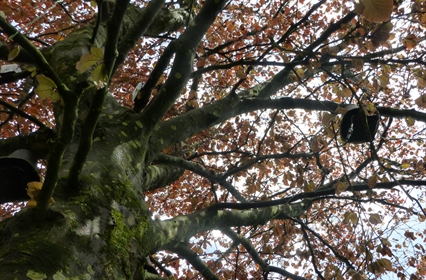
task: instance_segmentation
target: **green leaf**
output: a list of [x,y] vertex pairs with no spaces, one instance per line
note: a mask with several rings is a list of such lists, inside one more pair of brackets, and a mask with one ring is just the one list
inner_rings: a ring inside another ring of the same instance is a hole
[[15,48],[14,48],[9,52],[8,57],[8,61],[12,61],[13,60],[19,55],[20,51],[20,47],[18,46]]
[[36,78],[38,83],[41,85],[49,86],[56,89],[57,87],[54,81],[48,77],[43,75],[37,75]]
[[43,100],[49,97],[54,93],[56,92],[57,87],[53,80],[43,75],[37,75],[36,78],[38,82],[38,86],[35,89],[35,93]]
[[108,81],[108,77],[105,65],[103,64],[99,64],[94,70],[92,74],[92,78],[97,89],[99,89],[103,88],[107,85]]
[[76,65],[76,69],[81,72],[83,73],[84,72],[95,64],[102,61],[103,59],[103,52],[102,48],[92,47],[89,53],[84,54],[77,63]]

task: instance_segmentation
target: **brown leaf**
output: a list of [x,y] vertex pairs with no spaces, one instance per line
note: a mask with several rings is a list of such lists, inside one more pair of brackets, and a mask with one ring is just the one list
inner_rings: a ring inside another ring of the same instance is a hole
[[426,108],[426,95],[422,95],[418,97],[415,101],[415,102],[417,105],[418,106],[421,108]]
[[374,188],[376,186],[378,178],[378,176],[379,175],[376,174],[372,175],[372,176],[368,178],[367,183],[368,187],[370,188]]
[[390,20],[393,8],[393,0],[362,0],[361,2],[364,7],[364,9],[362,13],[367,20],[374,22],[382,22]]
[[404,236],[412,240],[414,240],[417,238],[415,237],[413,232],[407,230],[404,234]]
[[380,224],[382,221],[380,217],[380,215],[376,214],[370,214],[369,222],[374,225]]

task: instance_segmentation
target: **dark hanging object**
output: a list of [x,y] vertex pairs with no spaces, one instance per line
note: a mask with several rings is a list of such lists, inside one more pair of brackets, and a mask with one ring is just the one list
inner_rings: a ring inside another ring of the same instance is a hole
[[41,180],[36,168],[37,158],[35,154],[28,150],[21,149],[16,151],[6,157],[0,157],[0,203],[4,203],[9,202],[23,200],[28,200],[29,198],[26,190],[28,182],[37,181]]
[[373,141],[379,125],[380,117],[379,113],[377,109],[373,115],[365,115],[358,106],[354,105],[346,105],[347,112],[344,116],[341,122],[340,131],[342,140],[347,143],[363,143]]

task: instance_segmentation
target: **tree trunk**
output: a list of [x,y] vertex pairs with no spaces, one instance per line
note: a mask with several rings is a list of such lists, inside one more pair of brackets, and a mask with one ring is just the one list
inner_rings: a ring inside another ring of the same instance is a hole
[[[84,164],[79,181],[67,177],[72,166],[83,130],[81,126],[88,113],[97,89],[93,86],[87,87],[88,73],[77,73],[76,64],[82,55],[90,51],[90,41],[94,25],[87,25],[67,36],[65,40],[43,51],[51,66],[71,90],[81,92],[81,97],[75,133],[63,157],[59,180],[55,190],[54,198],[55,202],[49,211],[46,220],[39,220],[34,209],[27,209],[0,224],[0,263],[1,279],[71,279],[144,279],[146,275],[143,268],[146,258],[157,244],[154,235],[149,211],[144,200],[143,190],[159,187],[180,175],[182,171],[175,169],[162,174],[160,169],[146,171],[147,156],[156,152],[149,148],[148,136],[139,115],[119,105],[112,96],[107,96],[103,110],[93,136],[93,146]],[[162,9],[156,20],[158,22],[146,33],[156,33],[181,26],[187,14],[184,10],[176,10],[172,13]],[[131,6],[123,23],[129,29],[138,23],[132,21],[133,17],[145,14]],[[97,32],[95,45],[102,46],[106,39],[105,28],[102,24]],[[61,125],[64,114],[61,102],[54,105],[58,129]],[[79,182],[71,186],[67,182]],[[173,18],[176,15],[180,21]],[[169,25],[170,20],[174,26]]]

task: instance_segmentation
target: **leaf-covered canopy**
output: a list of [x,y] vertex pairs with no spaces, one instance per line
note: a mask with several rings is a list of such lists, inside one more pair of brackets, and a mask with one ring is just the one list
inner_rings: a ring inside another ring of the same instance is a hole
[[[0,71],[0,152],[3,157],[21,147],[40,154],[44,186],[29,208],[40,217],[45,216],[53,200],[66,204],[62,190],[93,182],[87,178],[99,171],[92,166],[96,153],[112,155],[109,160],[98,159],[99,166],[123,162],[123,170],[117,170],[117,180],[127,180],[151,211],[152,239],[134,234],[151,245],[142,256],[150,255],[161,275],[185,279],[371,279],[390,276],[400,279],[423,279],[426,274],[425,248],[426,124],[426,2],[417,0],[394,1],[388,0],[338,1],[285,0],[237,1],[212,0],[148,1],[4,1],[0,6],[0,65],[19,64],[19,71]],[[344,134],[356,133],[367,140],[354,143],[340,137],[343,117],[351,108],[356,108],[355,117],[348,118]],[[379,117],[377,133],[370,129],[372,116]],[[12,205],[5,205],[1,211],[6,216]]]

